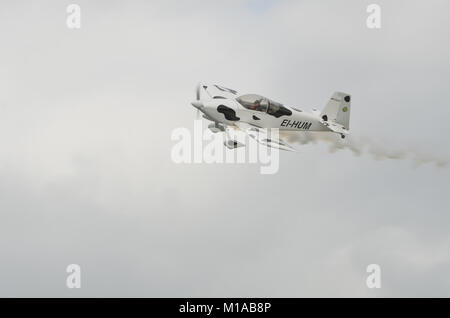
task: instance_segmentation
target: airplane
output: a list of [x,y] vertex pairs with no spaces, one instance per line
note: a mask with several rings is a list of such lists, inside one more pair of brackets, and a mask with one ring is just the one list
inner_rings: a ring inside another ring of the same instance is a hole
[[[213,133],[226,132],[228,128],[239,129],[245,132],[258,142],[266,146],[291,151],[297,151],[283,137],[283,132],[330,132],[338,134],[343,138],[349,133],[349,124],[351,95],[341,92],[334,92],[323,111],[313,109],[310,113],[294,107],[290,107],[257,94],[239,94],[236,90],[217,85],[199,84],[196,89],[196,100],[190,103],[197,109],[198,117],[203,112],[203,118],[213,122],[207,126]],[[233,149],[245,145],[227,136],[225,143],[226,148]],[[277,138],[266,132],[273,128],[279,128],[279,134]]]

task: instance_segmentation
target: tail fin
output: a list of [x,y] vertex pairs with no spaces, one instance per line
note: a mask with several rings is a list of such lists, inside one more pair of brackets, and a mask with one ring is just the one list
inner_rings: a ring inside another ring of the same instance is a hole
[[349,130],[350,108],[351,100],[351,96],[348,94],[340,92],[335,92],[332,96],[320,115],[324,121],[330,121],[342,125],[345,129]]

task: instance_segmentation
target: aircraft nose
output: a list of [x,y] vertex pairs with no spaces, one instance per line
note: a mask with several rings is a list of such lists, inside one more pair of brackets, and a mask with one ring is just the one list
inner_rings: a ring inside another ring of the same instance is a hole
[[202,102],[198,100],[191,102],[192,105],[198,109],[202,108],[204,106]]

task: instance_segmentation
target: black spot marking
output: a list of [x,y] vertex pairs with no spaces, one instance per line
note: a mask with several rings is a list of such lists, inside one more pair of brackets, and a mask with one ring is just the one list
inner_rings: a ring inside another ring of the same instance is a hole
[[217,110],[218,112],[223,114],[225,118],[226,119],[230,121],[236,121],[240,120],[240,118],[236,116],[236,114],[235,110],[223,105],[219,105],[217,108]]
[[254,115],[252,116],[253,120],[259,120],[261,119]]
[[348,95],[344,97],[345,102],[350,102],[351,99],[350,96],[348,96]]
[[269,107],[267,113],[277,118],[281,117],[282,116],[290,116],[292,115],[292,111],[281,105],[273,105],[270,103],[269,102]]

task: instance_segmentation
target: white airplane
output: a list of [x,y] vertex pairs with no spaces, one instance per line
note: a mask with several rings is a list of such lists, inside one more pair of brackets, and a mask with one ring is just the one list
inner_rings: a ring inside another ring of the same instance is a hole
[[[213,133],[226,132],[230,128],[237,128],[245,132],[257,141],[265,146],[294,151],[294,147],[282,138],[282,131],[313,131],[337,133],[344,139],[349,129],[350,105],[351,98],[349,94],[335,91],[322,112],[314,109],[309,113],[293,107],[289,107],[257,94],[246,94],[240,95],[237,91],[218,85],[198,84],[196,92],[196,100],[190,103],[202,113],[204,118],[213,122],[208,127]],[[227,138],[224,145],[231,149],[244,146],[245,145],[237,141]],[[279,128],[278,139],[266,132],[272,128]]]

